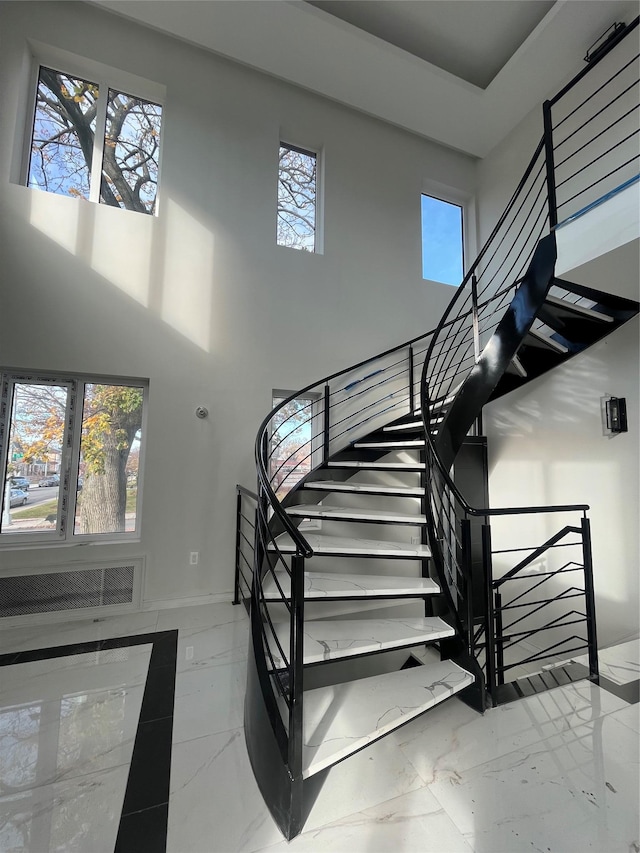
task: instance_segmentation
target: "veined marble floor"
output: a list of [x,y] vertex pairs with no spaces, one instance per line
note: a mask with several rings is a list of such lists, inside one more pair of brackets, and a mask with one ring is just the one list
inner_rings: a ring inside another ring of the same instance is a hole
[[[332,769],[302,833],[289,844],[282,840],[259,794],[249,766],[242,728],[248,621],[243,608],[223,603],[0,632],[0,853],[200,853],[307,851],[311,853],[446,853],[494,853],[594,851],[598,853],[636,853],[640,852],[638,768],[640,730],[639,705],[584,681],[493,709],[481,717],[455,697]],[[640,643],[634,641],[602,652],[603,669],[617,685],[631,684],[640,678]]]

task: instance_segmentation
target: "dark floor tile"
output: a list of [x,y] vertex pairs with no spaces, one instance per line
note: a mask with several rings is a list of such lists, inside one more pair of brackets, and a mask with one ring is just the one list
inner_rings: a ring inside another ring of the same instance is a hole
[[114,853],[165,853],[166,849],[167,836],[168,804],[165,804],[124,816],[121,819]]
[[172,631],[160,632],[153,635],[153,649],[149,667],[150,669],[172,665],[176,666],[178,630],[170,630]]
[[169,790],[173,717],[138,724],[133,753],[122,812],[122,816],[168,802]]
[[176,669],[175,662],[171,665],[153,668],[149,667],[144,692],[143,702],[139,719],[140,723],[156,720],[172,716],[174,711],[174,702]]

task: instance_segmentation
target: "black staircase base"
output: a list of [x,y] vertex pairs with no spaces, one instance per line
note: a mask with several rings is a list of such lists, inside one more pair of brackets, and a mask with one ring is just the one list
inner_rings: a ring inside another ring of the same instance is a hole
[[540,672],[513,682],[502,684],[497,687],[494,702],[496,706],[505,704],[529,696],[545,692],[551,689],[574,682],[589,679],[589,668],[579,663],[569,663],[564,665]]

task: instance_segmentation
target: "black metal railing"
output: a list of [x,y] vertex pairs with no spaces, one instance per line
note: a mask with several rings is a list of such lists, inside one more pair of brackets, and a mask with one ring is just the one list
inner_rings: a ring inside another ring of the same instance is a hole
[[618,30],[608,49],[603,51],[554,97],[543,105],[551,227],[565,224],[637,180],[640,167],[639,128],[639,62],[638,39],[626,37],[637,29],[639,18],[627,27]]
[[[421,411],[426,433],[426,511],[433,562],[465,651],[492,692],[513,665],[504,658],[520,631],[512,621],[505,635],[505,615],[520,602],[505,601],[506,589],[530,581],[523,564],[494,579],[490,517],[581,512],[584,520],[572,529],[583,557],[551,571],[544,583],[553,586],[570,572],[581,572],[586,639],[592,660],[591,676],[597,675],[590,534],[584,505],[508,508],[475,508],[466,503],[449,473],[455,449],[443,447],[439,432],[448,408],[480,360],[527,273],[541,238],[594,202],[592,193],[612,192],[632,179],[638,152],[632,107],[634,60],[628,56],[619,70],[606,50],[544,107],[544,132],[509,203],[455,295],[436,329],[286,396],[261,423],[256,440],[257,494],[238,490],[238,546],[247,549],[237,559],[236,601],[243,599],[251,585],[252,642],[262,696],[289,778],[302,779],[303,634],[305,562],[314,555],[308,538],[287,513],[288,495],[329,458],[361,437],[408,412]],[[483,518],[481,583],[477,584],[471,557],[471,520]],[[597,98],[609,101],[592,121],[585,113]],[[544,600],[549,612],[568,596],[555,591]],[[567,629],[553,614],[545,630]],[[542,633],[545,626],[521,629],[529,639]],[[560,543],[547,540],[541,548],[548,553]],[[540,652],[555,655],[553,644]],[[622,35],[637,27],[638,19]],[[534,329],[544,325],[534,318]]]
[[[269,692],[268,703],[279,711],[273,725],[279,730],[282,756],[294,777],[301,772],[301,739],[288,737],[289,732],[299,732],[302,703],[302,633],[304,621],[305,560],[313,556],[313,548],[286,511],[288,493],[331,456],[381,425],[416,409],[419,392],[419,372],[432,332],[422,335],[345,370],[338,372],[283,398],[259,427],[255,448],[259,491],[255,497],[255,527],[252,605],[257,616],[252,622],[260,636],[253,641],[263,650],[265,671],[262,687]],[[238,531],[243,523],[243,503],[251,493],[243,489],[238,496]],[[243,565],[243,557],[236,557],[236,565]]]
[[496,688],[504,684],[506,674],[522,676],[545,665],[561,663],[576,654],[587,652],[589,659],[589,676],[598,679],[597,643],[589,521],[584,510],[579,525],[565,525],[541,545],[531,548],[510,549],[492,552],[494,571],[496,560],[503,562],[507,555],[526,552],[525,556],[507,570],[503,564],[500,578],[490,577],[494,659],[495,663],[491,679],[491,693],[495,697]]
[[[496,639],[493,596],[488,593],[482,605],[473,600],[467,524],[472,517],[496,515],[496,510],[469,507],[454,483],[449,471],[457,450],[455,438],[441,420],[470,376],[509,305],[516,299],[526,272],[543,235],[557,227],[559,210],[575,219],[583,206],[595,204],[594,194],[610,194],[634,179],[638,172],[637,123],[638,54],[632,38],[627,40],[626,53],[613,55],[612,45],[568,84],[543,109],[544,132],[520,182],[501,217],[453,299],[431,339],[423,367],[421,382],[421,408],[425,426],[427,475],[426,498],[429,539],[435,565],[468,652],[482,666],[488,684],[495,683],[496,656],[504,646],[503,639]],[[537,512],[587,510],[584,506],[509,509],[513,514]],[[491,552],[486,547],[482,579],[487,592],[492,586]],[[582,548],[590,554],[590,535],[588,525],[580,527]],[[548,286],[553,294],[566,298],[568,292],[550,278]],[[590,561],[583,568],[586,588],[593,590]],[[616,38],[616,45],[638,27],[638,18]],[[534,316],[528,328],[549,333],[542,321]],[[472,423],[457,423],[458,434],[464,434]],[[595,655],[595,621],[589,651]],[[573,302],[590,304],[576,294],[570,295]],[[483,534],[490,541],[490,525]],[[480,417],[480,410],[466,414]],[[482,369],[487,371],[487,358]]]
[[245,607],[249,610],[253,581],[255,562],[255,554],[256,520],[258,496],[250,490],[240,485],[236,485],[236,538],[235,555],[234,604],[244,603]]

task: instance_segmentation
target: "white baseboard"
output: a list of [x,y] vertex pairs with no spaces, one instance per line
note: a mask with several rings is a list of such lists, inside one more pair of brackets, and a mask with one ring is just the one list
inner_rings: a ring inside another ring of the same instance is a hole
[[233,600],[233,591],[220,593],[179,598],[161,599],[147,599],[142,602],[141,611],[151,611],[169,609],[187,606],[198,606],[224,602],[231,603]]

